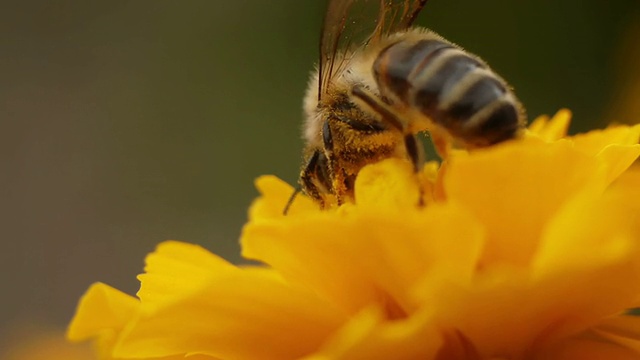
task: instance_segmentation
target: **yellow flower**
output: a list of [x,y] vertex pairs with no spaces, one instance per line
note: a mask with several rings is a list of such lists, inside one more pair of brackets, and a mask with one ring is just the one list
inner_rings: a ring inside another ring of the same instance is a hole
[[[176,242],[164,242],[148,257],[137,300],[103,284],[93,285],[82,299],[67,335],[72,340],[96,339],[103,358],[240,359],[437,359],[475,360],[480,359],[640,359],[640,317],[626,315],[625,310],[640,306],[640,170],[627,170],[640,154],[640,127],[616,127],[568,138],[566,134],[570,113],[562,110],[552,119],[536,119],[525,138],[474,152],[456,151],[441,166],[431,163],[417,177],[405,161],[387,160],[363,169],[355,182],[355,203],[323,211],[304,196],[296,200],[286,217],[281,213],[293,188],[272,176],[261,177],[256,183],[262,195],[252,206],[241,240],[244,257],[262,262],[265,266],[234,266],[197,246]],[[426,206],[417,206],[422,193]]]

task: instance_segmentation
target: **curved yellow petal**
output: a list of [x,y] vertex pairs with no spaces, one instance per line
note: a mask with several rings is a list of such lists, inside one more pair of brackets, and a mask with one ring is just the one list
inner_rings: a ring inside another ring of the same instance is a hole
[[179,354],[203,354],[227,360],[242,359],[293,359],[311,353],[319,347],[323,341],[345,321],[344,315],[311,293],[284,283],[271,270],[258,268],[247,268],[237,271],[220,273],[210,279],[210,283],[198,291],[157,309],[151,314],[144,314],[127,328],[114,350],[114,356],[126,358],[158,357]]
[[[269,264],[291,282],[302,284],[325,296],[351,312],[356,312],[369,304],[383,300],[405,312],[414,307],[409,295],[411,286],[428,272],[437,270],[458,278],[469,278],[476,268],[479,253],[482,249],[483,232],[476,220],[461,208],[446,206],[432,206],[420,211],[415,208],[400,213],[391,209],[344,211],[339,214],[323,213],[302,218],[291,218],[277,222],[250,223],[244,228],[241,240],[243,256]],[[404,168],[389,167],[389,175],[395,174]]]
[[529,132],[542,139],[549,142],[559,140],[566,136],[570,123],[572,115],[568,109],[561,109],[550,119],[546,116],[541,116],[535,119],[528,127]]
[[[625,187],[612,187],[603,197],[594,192],[585,192],[577,195],[557,212],[541,235],[542,240],[532,259],[530,267],[501,263],[481,270],[472,281],[456,281],[434,278],[421,284],[424,288],[417,291],[423,302],[435,307],[440,325],[459,328],[478,348],[481,354],[503,354],[518,358],[531,342],[543,344],[565,338],[596,325],[605,317],[634,305],[640,291],[640,204],[628,201],[630,194]],[[511,249],[519,247],[520,243],[513,243]]]
[[[628,200],[640,194],[638,187],[628,188],[621,186],[613,186],[601,197],[593,197],[586,194],[567,204],[550,223],[542,238],[541,245],[531,268],[532,277],[550,284],[558,296],[571,296],[573,300],[563,311],[568,312],[580,312],[582,323],[595,323],[600,319],[610,314],[635,305],[640,293],[640,216],[640,204]],[[564,325],[570,329],[571,322]]]
[[[249,219],[255,220],[264,219],[276,219],[284,216],[284,212],[288,202],[294,194],[294,188],[285,182],[274,176],[270,175],[258,177],[255,183],[258,190],[262,196],[254,201],[249,210]],[[288,215],[292,216],[309,212],[319,212],[319,207],[304,194],[300,193],[295,196],[288,210]]]
[[93,339],[95,344],[96,351],[100,359],[114,359],[111,355],[113,347],[124,328],[138,315],[140,304],[137,299],[103,283],[94,283],[81,298],[74,317],[67,330],[66,336],[68,340],[75,342]]
[[[621,262],[640,267],[640,261],[635,260],[640,251],[640,205],[628,201],[630,197],[640,192],[637,188],[628,188],[621,186],[614,186],[601,196],[586,192],[577,196],[564,206],[549,223],[542,235],[539,249],[532,263],[531,270],[534,277],[545,276],[566,271],[570,268],[577,267],[596,269],[598,266]],[[629,276],[639,275],[630,272]]]
[[628,146],[634,147],[638,144],[640,136],[640,124],[633,126],[612,126],[603,130],[594,130],[587,133],[575,135],[571,138],[577,148],[582,151],[590,155],[594,156],[600,153],[608,147],[613,145]]
[[528,263],[537,245],[540,234],[545,225],[565,202],[580,191],[602,192],[605,185],[599,165],[586,155],[574,149],[569,142],[546,143],[531,139],[521,142],[512,142],[468,155],[459,154],[450,160],[444,179],[444,187],[448,201],[457,203],[467,208],[484,224],[489,240],[485,249],[484,263],[504,262],[523,266]]
[[592,131],[585,134],[576,135],[572,140],[576,148],[599,161],[606,170],[606,180],[608,184],[613,181],[623,173],[640,155],[640,146],[638,143],[640,136],[640,124],[632,127],[628,126],[616,126],[601,130]]
[[375,307],[364,309],[354,317],[338,332],[313,356],[305,357],[304,360],[385,360],[389,359],[400,360],[433,359],[442,345],[442,338],[438,327],[433,321],[432,310],[426,309],[408,318],[391,322],[387,321],[383,311]]
[[544,129],[547,125],[550,119],[548,115],[540,115],[530,122],[528,126],[527,125],[528,134],[536,136],[540,134]]
[[607,183],[611,183],[621,175],[637,160],[640,155],[640,145],[627,146],[621,145],[610,145],[601,151],[597,156],[602,162],[606,170],[606,179]]
[[76,313],[69,326],[67,332],[67,338],[72,341],[81,341],[90,338],[105,335],[112,335],[122,329],[138,312],[139,304],[137,299],[105,284],[101,283],[94,283],[82,297],[78,306]]
[[221,273],[237,271],[236,267],[225,260],[197,245],[174,241],[167,241],[158,245],[156,250],[147,256],[146,260],[145,273],[138,276],[142,286],[136,295],[141,299],[143,312],[152,312],[163,306],[182,299],[210,284],[211,279]]
[[396,159],[388,159],[372,165],[364,167],[358,175],[355,184],[355,200],[358,207],[368,208],[372,209],[376,208],[389,209],[409,209],[417,207],[420,203],[420,187],[418,179],[418,175],[413,173],[411,164],[407,161]]
[[457,329],[475,348],[479,354],[485,354],[487,359],[492,355],[500,354],[506,358],[521,358],[524,352],[537,337],[549,327],[551,318],[545,311],[548,303],[538,301],[544,288],[537,288],[528,281],[526,272],[521,269],[506,266],[481,272],[471,281],[458,281],[434,276],[430,281],[425,281],[415,293],[421,296],[423,303],[434,308],[436,321],[442,328]]

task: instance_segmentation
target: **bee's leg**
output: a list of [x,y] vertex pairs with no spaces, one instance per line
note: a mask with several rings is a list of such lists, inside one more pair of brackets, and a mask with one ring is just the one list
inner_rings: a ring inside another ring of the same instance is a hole
[[[361,101],[374,112],[379,115],[384,124],[399,131],[403,134],[406,151],[408,157],[412,164],[414,172],[418,178],[424,163],[424,150],[421,142],[409,128],[386,103],[360,86],[353,86],[351,93],[353,96]],[[423,206],[423,198],[422,187],[420,187],[420,191],[418,205]]]
[[406,133],[404,136],[404,142],[406,150],[410,160],[412,163],[414,172],[416,173],[421,172],[424,161],[423,149],[423,145],[421,141],[414,134],[410,133]]
[[296,197],[302,190],[313,199],[320,204],[321,208],[324,208],[325,202],[320,190],[314,180],[318,177],[319,171],[318,173],[319,164],[321,161],[321,156],[323,156],[319,150],[315,150],[300,173],[300,185],[294,191],[290,197],[282,213],[286,215]]
[[445,138],[437,136],[432,136],[433,143],[436,150],[441,159],[447,159],[448,157],[450,146],[450,142],[445,139]]
[[419,140],[410,130],[406,125],[404,121],[400,120],[395,112],[390,109],[390,107],[377,97],[359,86],[353,86],[351,94],[355,97],[366,104],[373,112],[380,115],[381,119],[386,125],[399,131],[403,134],[406,149],[409,159],[412,163],[415,173],[421,171],[424,160],[422,143]]
[[442,160],[446,160],[449,154],[452,147],[451,142],[448,135],[441,130],[436,129],[432,129],[428,132],[430,132],[431,138],[436,151]]
[[312,155],[309,159],[305,167],[302,171],[300,177],[301,184],[306,194],[319,203],[320,203],[321,207],[324,207],[324,200],[320,193],[320,190],[316,184],[314,180],[317,176],[317,172],[318,164],[321,154],[319,150],[315,150]]
[[403,133],[409,131],[404,122],[399,119],[395,112],[390,109],[390,107],[379,98],[367,90],[360,86],[354,86],[351,91],[351,95],[362,102],[374,113],[380,115],[382,121],[389,127],[394,128]]
[[343,195],[346,191],[344,174],[342,170],[337,168],[337,162],[335,161],[333,137],[332,136],[331,123],[336,119],[330,118],[324,122],[322,130],[323,145],[326,162],[326,169],[328,172],[325,177],[326,181],[336,197],[337,204],[340,205],[343,203]]
[[419,187],[419,191],[418,206],[424,206],[424,188],[420,184],[421,173],[424,162],[424,148],[422,143],[420,139],[415,135],[411,133],[405,133],[404,137],[404,141],[407,153],[413,166],[413,170],[415,175],[418,180]]
[[289,210],[298,194],[303,190],[299,184],[294,190],[294,191],[290,197],[285,205],[283,212],[283,216],[284,214],[286,216]]
[[327,158],[319,149],[314,151],[300,173],[300,185],[294,190],[286,204],[282,214],[286,215],[288,212],[296,197],[302,191],[319,204],[323,210],[327,204],[323,195],[331,192],[331,182],[329,179],[327,171]]

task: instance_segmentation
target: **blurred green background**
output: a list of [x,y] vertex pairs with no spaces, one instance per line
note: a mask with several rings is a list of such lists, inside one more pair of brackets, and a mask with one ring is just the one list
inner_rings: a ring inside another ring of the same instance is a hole
[[[250,203],[256,195],[252,180],[262,174],[275,174],[291,183],[296,181],[303,143],[300,139],[301,100],[309,73],[317,57],[317,40],[325,2],[316,0],[60,1],[1,2],[0,7],[0,159],[2,247],[0,254],[0,320],[2,336],[25,321],[64,326],[71,317],[78,298],[93,281],[102,281],[132,294],[139,286],[134,276],[142,271],[144,257],[160,240],[175,239],[198,243],[234,262],[240,262],[237,240]],[[559,1],[431,0],[417,21],[484,58],[515,87],[531,117],[567,107],[574,111],[573,132],[604,126],[629,77],[619,66],[640,42],[624,33],[640,19],[640,1],[563,0]]]

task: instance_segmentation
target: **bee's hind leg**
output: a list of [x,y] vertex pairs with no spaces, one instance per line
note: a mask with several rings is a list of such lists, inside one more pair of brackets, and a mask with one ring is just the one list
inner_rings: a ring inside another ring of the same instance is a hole
[[[389,106],[376,96],[372,94],[360,86],[354,86],[351,91],[351,95],[365,104],[372,111],[379,115],[386,126],[400,131],[403,135],[407,155],[412,164],[414,172],[418,178],[424,163],[424,149],[421,142],[409,128],[404,120],[403,122]],[[422,187],[420,187],[419,204],[422,207],[423,201]]]
[[448,134],[444,131],[440,129],[434,128],[429,130],[430,136],[435,149],[440,158],[444,161],[448,158],[452,148],[452,142]]
[[405,121],[401,120],[393,110],[389,106],[376,96],[360,86],[354,86],[351,91],[351,95],[362,102],[373,112],[379,115],[383,123],[388,127],[396,129],[403,134],[407,154],[416,172],[421,171],[424,160],[423,149],[420,141],[410,130]]
[[404,142],[408,157],[411,162],[413,166],[413,171],[418,174],[422,169],[424,162],[424,154],[423,145],[421,141],[414,134],[410,133],[406,133],[404,136]]

